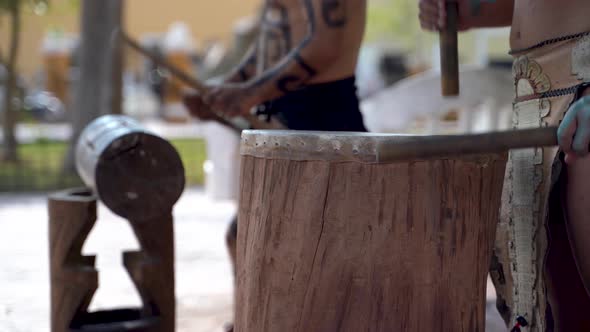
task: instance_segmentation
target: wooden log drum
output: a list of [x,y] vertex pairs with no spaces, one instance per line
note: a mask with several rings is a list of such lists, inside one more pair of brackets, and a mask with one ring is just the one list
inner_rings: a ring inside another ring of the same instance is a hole
[[419,145],[423,137],[367,134],[272,131],[247,131],[242,134],[241,196],[239,210],[236,313],[235,326],[237,332],[295,331],[384,331],[484,331],[487,275],[495,236],[507,153],[478,154],[458,157],[415,158],[402,161],[391,152],[397,146]]
[[[76,151],[76,160],[79,173],[89,189],[78,189],[52,194],[49,199],[50,258],[51,288],[51,308],[52,332],[75,332],[79,331],[98,332],[170,332],[175,331],[174,253],[172,209],[184,189],[184,168],[176,150],[165,140],[147,131],[130,118],[122,116],[104,116],[89,124],[81,134]],[[140,251],[123,252],[123,263],[142,300],[142,307],[91,312],[87,310],[98,284],[98,272],[94,266],[94,257],[81,256],[81,248],[96,220],[96,195],[112,210],[129,221],[140,245]]]
[[95,190],[101,201],[114,212],[123,217],[132,220],[150,220],[167,214],[183,192],[185,183],[184,168],[178,153],[169,142],[151,133],[130,117],[113,115],[106,115],[95,120],[86,127],[79,138],[76,149],[76,164],[79,175],[87,186]]
[[[88,308],[95,292],[99,286],[99,272],[95,267],[95,256],[84,256],[81,252],[84,242],[96,222],[97,212],[97,199],[91,191],[83,188],[67,190],[49,195],[49,228],[51,311],[51,332],[166,332],[174,330],[174,277],[169,252],[158,255],[153,254],[153,246],[147,247],[152,250],[124,253],[125,264],[143,301],[142,308],[126,308],[89,312]],[[171,223],[160,230],[161,241],[170,241],[171,233]],[[143,255],[142,265],[127,263]]]

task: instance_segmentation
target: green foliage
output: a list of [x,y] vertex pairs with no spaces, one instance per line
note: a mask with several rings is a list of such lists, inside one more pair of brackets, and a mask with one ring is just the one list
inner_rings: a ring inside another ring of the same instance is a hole
[[16,10],[23,0],[0,0],[0,15],[4,15],[3,14],[15,12]]
[[3,10],[9,10],[14,7],[14,5],[19,3],[20,2],[22,1],[18,0],[0,0],[0,9]]
[[436,34],[423,31],[420,26],[418,16],[418,0],[368,0],[367,25],[365,37],[365,41],[371,43],[375,42],[380,43],[392,44],[407,52],[414,54],[419,54],[421,58],[429,56],[431,47],[438,38]]
[[15,15],[22,8],[29,10],[38,15],[44,15],[48,8],[50,0],[0,0],[0,25],[1,27],[4,16],[9,15]]
[[52,14],[63,15],[68,15],[79,12],[81,5],[79,0],[64,0],[62,1],[55,1],[51,3],[51,6],[47,7],[47,12],[51,12]]
[[48,6],[49,2],[49,0],[0,0],[0,10],[5,11],[13,11],[14,9],[19,7],[25,5],[31,8],[34,8],[40,6]]
[[367,32],[366,37],[368,41],[372,41],[385,39],[397,41],[407,46],[413,42],[416,35],[420,30],[418,19],[418,6],[416,0],[371,0],[369,2],[367,20]]
[[68,14],[77,12],[80,10],[81,2],[80,0],[71,0],[52,2],[49,0],[0,0],[0,25],[1,27],[4,16],[11,15],[14,11],[12,10],[16,4],[16,7],[23,10],[24,14],[31,15],[42,16],[46,14],[50,11],[55,14]]

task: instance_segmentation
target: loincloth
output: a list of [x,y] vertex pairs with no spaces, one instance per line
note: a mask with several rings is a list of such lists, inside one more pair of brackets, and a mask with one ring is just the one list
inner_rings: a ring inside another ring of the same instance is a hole
[[[555,205],[549,203],[549,197],[562,197],[551,193],[558,183],[563,168],[561,154],[557,147],[515,150],[510,152],[506,173],[500,221],[498,226],[495,252],[490,272],[498,293],[498,309],[508,324],[512,326],[518,316],[524,316],[531,326],[528,331],[551,331],[551,314],[548,303],[544,271],[550,237],[547,226],[549,222],[561,222],[564,214],[551,212]],[[514,55],[513,69],[515,96],[513,107],[513,128],[518,129],[558,125],[571,104],[590,80],[590,37],[580,34],[580,36],[545,44]]]
[[258,113],[276,116],[288,129],[297,130],[342,131],[363,132],[367,131],[364,124],[356,89],[355,76],[330,82],[309,85],[289,93],[277,99],[265,103],[259,106]]

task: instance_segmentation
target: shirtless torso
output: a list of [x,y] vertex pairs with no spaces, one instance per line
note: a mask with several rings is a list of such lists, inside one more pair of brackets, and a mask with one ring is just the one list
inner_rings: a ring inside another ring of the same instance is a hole
[[[317,73],[308,79],[310,84],[327,82],[336,80],[353,75],[356,68],[357,59],[364,32],[365,20],[366,1],[326,0],[317,1],[309,0],[266,0],[261,20],[261,31],[256,45],[257,49],[256,60],[256,74],[260,75],[282,61],[296,56],[297,47],[305,40],[309,30],[313,30],[312,39],[330,41],[318,52],[317,56],[324,56],[337,55],[331,64],[322,68],[313,68],[315,55],[310,55],[308,59],[301,59],[303,66],[308,65]],[[308,22],[308,17],[314,17],[313,22]]]
[[590,12],[590,1],[584,0],[514,0],[514,10],[511,33],[511,47],[514,49],[520,49],[532,46],[542,41],[583,32],[590,31],[590,21],[587,16]]
[[365,28],[366,0],[266,0],[263,4],[263,8],[260,19],[260,34],[241,64],[228,74],[225,82],[236,83],[246,82],[256,97],[253,103],[259,104],[283,96],[308,85],[336,81],[354,75],[358,56]]
[[[204,102],[208,107],[226,115],[231,116],[249,113],[252,107],[298,92],[307,87],[350,79],[354,76],[358,56],[365,28],[366,0],[264,0],[260,18],[260,33],[240,63],[220,80],[222,84],[213,84],[207,94],[200,96],[189,96],[184,100],[192,114],[203,119],[207,115],[200,111]],[[341,94],[349,94],[354,88],[354,82],[349,81],[340,84]],[[358,106],[352,112],[359,113]],[[358,104],[358,100],[349,102]],[[332,86],[333,91],[339,88]],[[333,130],[329,128],[322,130]]]

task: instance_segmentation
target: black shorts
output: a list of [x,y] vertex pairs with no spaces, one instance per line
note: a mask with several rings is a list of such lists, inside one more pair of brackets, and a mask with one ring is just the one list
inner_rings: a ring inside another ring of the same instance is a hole
[[355,76],[348,78],[331,82],[310,85],[279,98],[265,103],[258,107],[258,113],[276,117],[288,128],[294,130],[335,131],[367,132],[359,106],[359,101],[356,93]]

